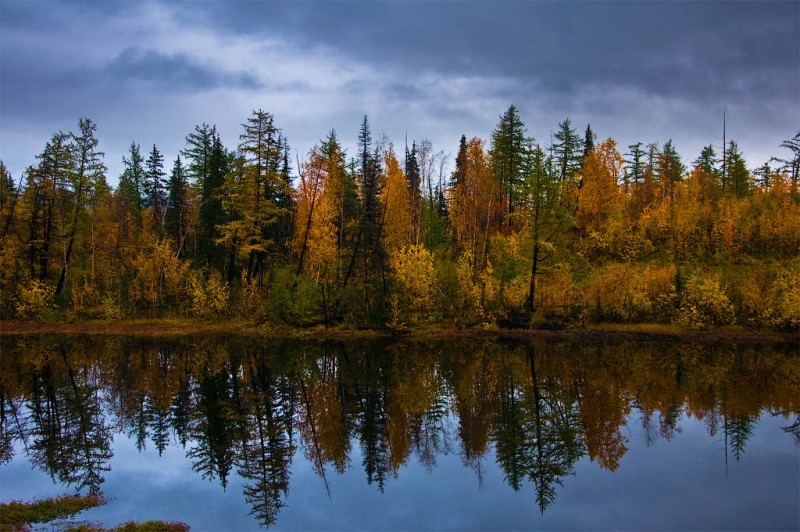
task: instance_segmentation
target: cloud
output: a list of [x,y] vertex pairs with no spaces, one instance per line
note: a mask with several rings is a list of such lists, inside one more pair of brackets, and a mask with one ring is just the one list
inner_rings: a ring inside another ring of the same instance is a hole
[[236,147],[241,124],[255,107],[271,112],[300,157],[332,128],[346,146],[354,146],[360,121],[367,113],[376,135],[383,131],[393,140],[430,138],[435,148],[454,153],[461,134],[488,138],[501,113],[512,103],[518,106],[531,134],[543,143],[566,116],[581,130],[589,121],[600,137],[614,136],[619,144],[674,140],[685,160],[693,160],[703,145],[716,141],[723,109],[728,108],[730,137],[737,139],[751,165],[760,164],[794,133],[800,120],[800,5],[790,2],[685,3],[637,2],[366,3],[230,2],[172,3],[70,3],[0,2],[0,73],[1,155],[16,176],[55,130],[73,128],[81,115],[96,120],[113,182],[123,150],[134,140],[148,146],[155,142],[166,156],[177,154],[195,123],[217,124],[227,147]]
[[155,85],[155,90],[179,90],[202,91],[224,86],[234,89],[239,88],[253,90],[263,86],[255,77],[245,72],[226,72],[206,66],[199,65],[198,61],[183,53],[167,55],[154,50],[143,49],[138,47],[129,47],[124,50],[98,74],[102,79],[111,80],[116,84],[124,85],[131,81],[140,81]]

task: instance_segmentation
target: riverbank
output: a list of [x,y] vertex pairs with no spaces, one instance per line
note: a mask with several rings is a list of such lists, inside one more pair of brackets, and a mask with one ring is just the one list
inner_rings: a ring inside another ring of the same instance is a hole
[[213,321],[169,318],[165,319],[144,319],[109,321],[99,320],[54,323],[20,320],[0,320],[0,336],[43,335],[136,336],[184,336],[202,334],[221,334],[248,335],[292,339],[359,339],[400,337],[411,339],[442,339],[457,338],[490,339],[562,338],[572,340],[607,341],[753,342],[784,343],[796,342],[800,348],[800,332],[785,332],[729,326],[706,330],[695,330],[675,325],[653,324],[588,324],[583,327],[569,327],[558,329],[504,329],[494,326],[460,328],[434,325],[400,330],[355,329],[339,327],[326,328],[321,326],[306,328],[260,324],[239,320]]

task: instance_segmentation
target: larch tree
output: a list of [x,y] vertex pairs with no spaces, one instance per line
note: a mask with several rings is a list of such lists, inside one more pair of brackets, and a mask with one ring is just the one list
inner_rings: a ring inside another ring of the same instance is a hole
[[580,174],[583,185],[580,190],[577,217],[579,226],[585,234],[592,231],[601,232],[605,230],[607,221],[614,211],[620,208],[622,199],[619,184],[624,168],[624,159],[616,149],[616,142],[612,139],[607,139],[589,153],[585,159]]
[[474,137],[467,143],[461,170],[463,174],[460,180],[450,191],[450,228],[457,247],[462,253],[466,253],[472,258],[475,271],[481,270],[486,263],[489,238],[493,220],[501,207],[501,197],[484,149],[483,141]]
[[[789,175],[792,191],[796,196],[798,192],[798,183],[800,180],[800,131],[797,132],[792,139],[789,139],[781,143],[780,147],[790,150],[791,154],[788,158],[775,158],[776,161],[782,164],[781,169]],[[800,201],[800,195],[796,198]]]
[[525,161],[524,172],[524,180],[522,184],[522,198],[533,243],[531,258],[531,267],[526,305],[528,312],[534,312],[537,281],[542,269],[542,262],[548,259],[553,253],[555,240],[563,229],[567,227],[569,217],[562,200],[562,190],[568,186],[560,181],[553,159],[545,153],[542,148],[531,141]]
[[383,231],[382,236],[383,246],[389,256],[408,246],[412,241],[412,213],[410,197],[408,190],[406,177],[401,168],[392,147],[390,145],[384,155],[384,166],[385,170],[384,183],[379,199],[383,215]]
[[107,188],[105,177],[106,168],[102,161],[104,154],[97,149],[99,142],[95,135],[97,125],[88,118],[81,118],[79,122],[79,134],[71,134],[73,157],[73,167],[70,173],[70,180],[72,212],[64,237],[66,243],[63,253],[63,260],[62,267],[55,293],[56,297],[62,292],[66,285],[67,275],[79,228],[79,224],[84,213],[89,200],[98,188]]
[[552,146],[553,154],[559,173],[559,177],[560,181],[565,181],[573,179],[581,167],[583,150],[583,146],[577,133],[572,127],[570,119],[567,118],[559,124],[559,129],[554,135],[555,140]]
[[218,242],[235,251],[246,263],[247,275],[262,275],[268,251],[275,243],[268,230],[284,212],[275,202],[283,187],[280,174],[280,168],[283,152],[283,145],[279,130],[275,127],[272,115],[260,110],[253,112],[247,123],[243,125],[244,131],[240,136],[239,151],[232,170],[224,182],[224,204],[229,220],[219,226]]
[[329,286],[340,277],[342,268],[342,251],[347,226],[352,224],[353,214],[352,205],[353,183],[349,181],[344,162],[344,154],[333,130],[320,147],[312,148],[308,160],[302,167],[300,178],[295,194],[296,216],[294,245],[298,260],[298,273],[307,272],[321,284]]

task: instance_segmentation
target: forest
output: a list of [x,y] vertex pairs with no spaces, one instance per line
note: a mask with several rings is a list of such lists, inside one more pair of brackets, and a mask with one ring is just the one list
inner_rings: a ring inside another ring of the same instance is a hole
[[682,158],[671,140],[619,147],[613,139],[599,140],[589,126],[580,134],[568,118],[559,124],[548,144],[528,137],[526,125],[513,104],[501,116],[489,139],[461,137],[454,163],[425,139],[398,147],[386,138],[374,138],[366,115],[358,131],[357,153],[348,155],[333,130],[304,156],[294,159],[287,138],[270,113],[256,109],[245,120],[236,146],[224,146],[216,127],[203,123],[187,134],[184,148],[174,162],[166,162],[158,148],[131,143],[115,188],[110,186],[95,122],[83,117],[74,132],[55,132],[18,180],[0,162],[0,318],[50,322],[175,317],[215,321],[241,319],[268,325],[406,331],[429,326],[465,328],[562,327],[595,323],[663,323],[697,330],[724,325],[781,330],[800,329],[800,132],[776,147],[776,156],[761,167],[750,169],[735,139],[704,148],[691,162]]

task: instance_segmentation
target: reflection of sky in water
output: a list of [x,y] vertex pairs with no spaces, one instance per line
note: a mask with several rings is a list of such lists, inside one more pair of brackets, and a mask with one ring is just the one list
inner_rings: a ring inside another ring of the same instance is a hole
[[[517,493],[508,486],[491,450],[483,457],[482,487],[475,471],[462,465],[455,421],[449,426],[450,454],[436,456],[436,465],[430,473],[413,454],[394,478],[390,473],[382,495],[375,484],[367,485],[359,442],[353,440],[349,468],[343,476],[327,468],[330,499],[321,478],[315,474],[300,449],[295,456],[286,507],[281,510],[274,529],[306,530],[313,529],[464,529],[487,530],[530,529],[620,529],[627,530],[680,529],[798,529],[800,525],[800,452],[791,435],[780,430],[791,422],[765,413],[755,426],[740,462],[726,454],[722,430],[712,438],[701,421],[683,416],[678,424],[681,430],[670,442],[660,438],[648,448],[636,410],[621,430],[629,448],[614,474],[583,458],[575,466],[575,476],[566,476],[553,504],[541,516],[529,482]],[[141,455],[127,436],[114,435],[114,457],[102,491],[113,500],[105,506],[82,513],[78,518],[112,526],[131,520],[163,519],[188,522],[194,530],[251,530],[259,527],[242,495],[242,481],[233,474],[226,489],[192,471],[184,449],[172,442],[160,458],[150,442]],[[26,500],[68,493],[72,489],[56,485],[43,473],[33,470],[19,447],[14,460],[0,469],[0,498]]]

